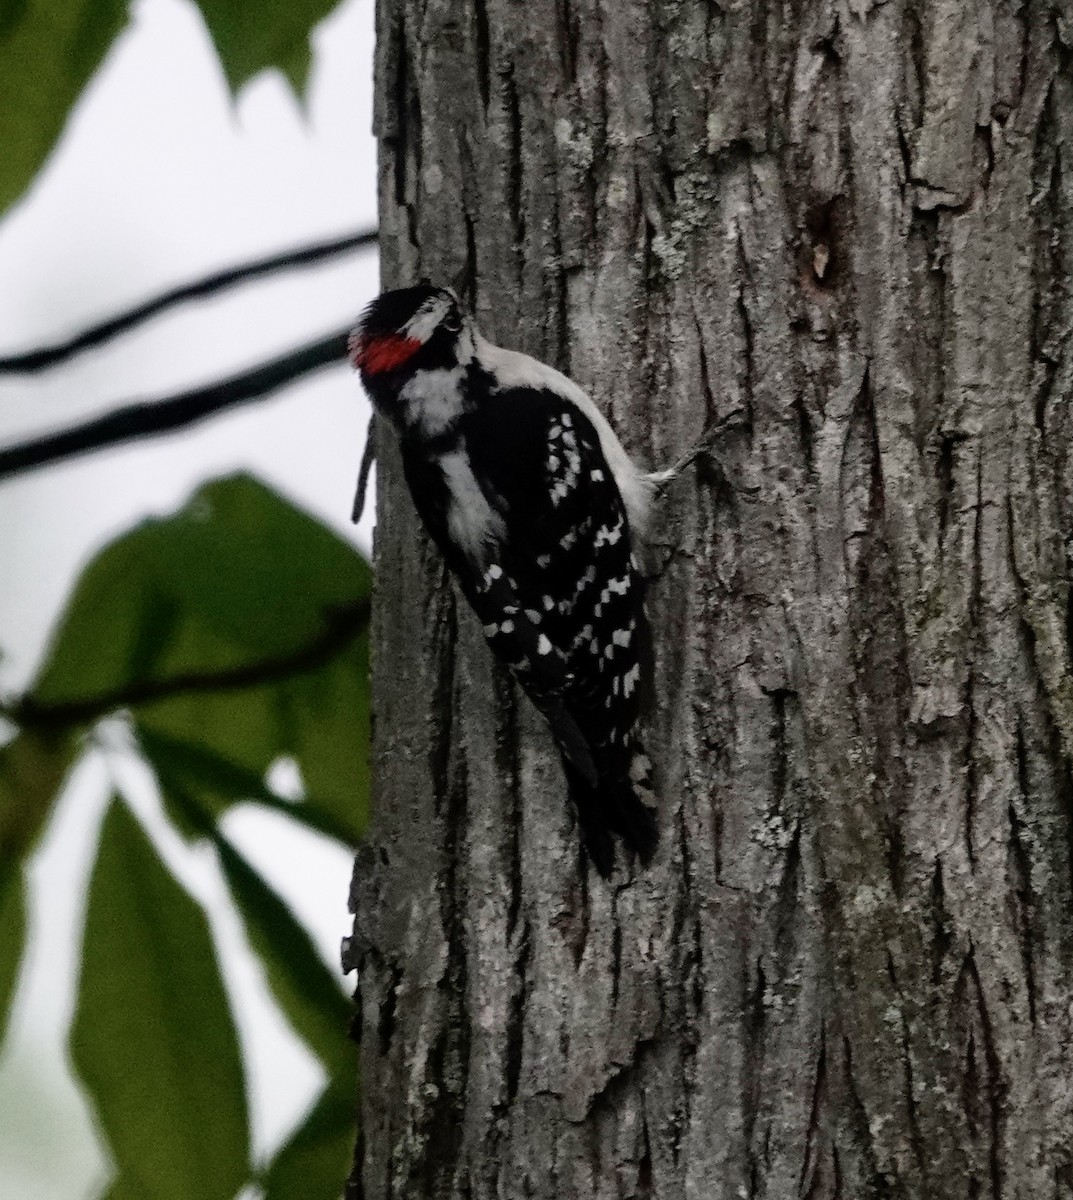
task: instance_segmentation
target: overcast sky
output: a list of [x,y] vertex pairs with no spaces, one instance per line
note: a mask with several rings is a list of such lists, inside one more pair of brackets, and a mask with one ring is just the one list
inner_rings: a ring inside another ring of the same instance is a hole
[[[0,355],[48,343],[168,287],[219,268],[375,224],[375,148],[370,134],[373,0],[348,0],[316,31],[310,93],[304,111],[274,72],[253,80],[233,105],[200,16],[189,0],[136,0],[131,21],[83,98],[56,152],[26,199],[0,222]],[[282,394],[189,431],[0,484],[0,543],[5,579],[0,594],[0,687],[8,694],[27,683],[77,571],[104,541],[147,514],[171,511],[201,480],[238,469],[253,470],[352,540],[368,547],[369,520],[356,532],[347,519],[369,411],[347,367],[328,369]],[[26,1200],[73,1200],[94,1195],[104,1167],[93,1147],[86,1111],[64,1073],[63,1039],[72,1001],[77,899],[91,863],[93,834],[113,773],[152,823],[154,798],[121,754],[95,756],[72,782],[56,823],[32,870],[34,955],[19,992],[14,1029],[0,1061],[0,1193]],[[105,410],[119,401],[155,397],[239,370],[349,323],[376,289],[376,257],[368,253],[234,290],[220,300],[172,314],[42,377],[0,379],[0,438],[5,442]],[[242,1020],[244,1044],[256,1089],[254,1143],[267,1153],[295,1121],[319,1083],[316,1070],[272,1013],[236,923],[220,907],[221,887],[209,862],[167,838],[161,848],[194,892],[210,905]],[[346,927],[347,854],[250,811],[236,814],[227,829],[310,923],[327,959],[334,962]]]

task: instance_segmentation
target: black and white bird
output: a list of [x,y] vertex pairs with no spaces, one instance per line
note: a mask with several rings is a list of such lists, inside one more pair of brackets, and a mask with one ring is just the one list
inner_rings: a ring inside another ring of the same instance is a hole
[[488,643],[546,719],[557,744],[586,849],[600,874],[608,878],[615,864],[614,834],[648,864],[659,840],[655,814],[637,795],[638,753],[634,738],[648,637],[641,582],[632,542],[644,533],[650,500],[669,473],[645,474],[633,464],[607,421],[582,389],[559,371],[524,354],[494,346],[483,338],[451,290],[423,285],[383,293],[368,306],[350,339],[350,353],[377,412],[398,434],[405,475],[417,511],[481,623]]

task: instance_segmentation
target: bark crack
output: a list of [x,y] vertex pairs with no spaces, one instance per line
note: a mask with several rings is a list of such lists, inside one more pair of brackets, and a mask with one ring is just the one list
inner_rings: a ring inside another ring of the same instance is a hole
[[474,42],[477,76],[482,110],[487,113],[489,107],[491,86],[490,51],[490,41],[488,11],[488,0],[473,0],[474,14]]

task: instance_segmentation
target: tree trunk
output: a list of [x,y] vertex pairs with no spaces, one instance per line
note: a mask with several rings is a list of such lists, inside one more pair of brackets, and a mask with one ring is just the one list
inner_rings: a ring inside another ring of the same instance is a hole
[[351,1194],[368,1198],[694,1199],[1073,1198],[1073,689],[1070,672],[1071,359],[1073,230],[1073,4],[998,0],[827,3],[681,0],[380,0],[377,88],[385,283],[473,271],[476,318],[489,338],[554,362],[589,389],[641,463],[664,465],[718,418],[739,420],[664,501],[648,599],[658,656],[644,739],[656,769],[663,841],[654,866],[603,882],[578,868],[578,836],[547,733],[503,677],[418,526],[389,446],[380,472],[375,637],[375,829],[357,864],[355,961],[360,965],[364,1145]]

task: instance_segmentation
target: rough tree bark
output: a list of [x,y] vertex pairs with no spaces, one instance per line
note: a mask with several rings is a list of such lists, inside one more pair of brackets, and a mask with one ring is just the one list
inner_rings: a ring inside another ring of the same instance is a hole
[[361,974],[364,1149],[351,1189],[362,1197],[570,1198],[1073,1198],[1073,705],[1070,596],[1073,187],[1073,3],[1011,0],[768,0],[380,0],[377,97],[385,284],[473,269],[475,313],[489,337],[554,361],[589,388],[641,462],[663,464],[719,417],[742,419],[666,500],[648,599],[659,655],[645,738],[657,768],[664,842],[653,869],[603,883],[579,874],[576,833],[541,723],[500,675],[419,528],[389,452],[380,475],[375,636],[375,830],[357,863],[355,959]]

